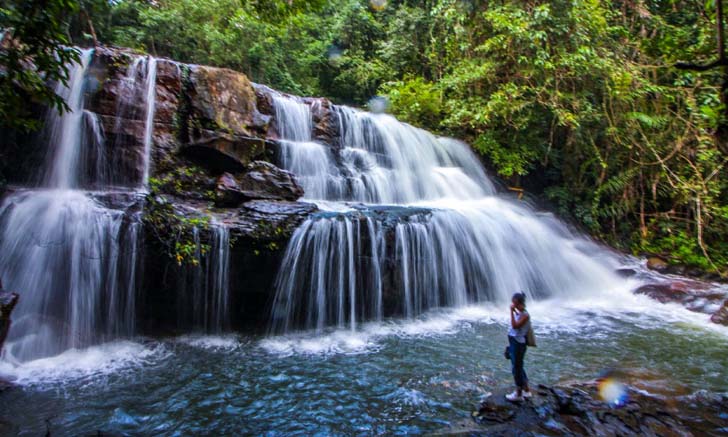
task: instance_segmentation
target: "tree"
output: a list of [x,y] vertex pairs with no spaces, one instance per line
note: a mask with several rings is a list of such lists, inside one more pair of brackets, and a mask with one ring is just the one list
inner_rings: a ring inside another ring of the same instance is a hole
[[723,153],[728,154],[728,59],[726,58],[725,45],[723,4],[722,0],[714,0],[715,16],[717,60],[704,64],[699,64],[691,62],[676,62],[675,67],[682,70],[705,71],[716,68],[721,69],[722,81],[719,95],[723,111],[723,115],[720,119],[716,131],[716,136],[718,140],[718,145],[722,149]]
[[2,30],[0,46],[0,124],[6,128],[28,130],[37,128],[40,123],[38,119],[33,117],[31,103],[49,106],[61,111],[67,110],[67,106],[63,99],[54,92],[52,84],[58,82],[66,83],[68,76],[67,64],[78,60],[78,51],[69,47],[70,43],[66,30],[69,17],[77,11],[79,5],[73,0],[12,0],[0,9],[0,26]]

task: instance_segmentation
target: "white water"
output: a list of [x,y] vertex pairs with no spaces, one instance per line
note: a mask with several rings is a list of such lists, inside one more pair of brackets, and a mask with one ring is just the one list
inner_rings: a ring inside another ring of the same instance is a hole
[[[72,65],[67,88],[60,83],[56,90],[67,102],[70,110],[62,115],[55,111],[49,111],[47,121],[49,136],[48,146],[50,159],[45,170],[48,189],[20,190],[6,197],[0,207],[0,273],[6,288],[20,292],[20,301],[13,315],[14,323],[3,353],[7,361],[16,363],[58,354],[67,349],[83,347],[111,338],[133,335],[139,255],[140,221],[139,212],[135,205],[140,193],[133,191],[140,183],[135,182],[120,191],[107,191],[110,178],[103,130],[96,114],[84,109],[86,72],[93,57],[93,50],[82,50],[80,63]],[[138,60],[130,67],[130,77],[136,77],[140,65],[145,64],[147,89],[145,142],[150,141],[153,124],[155,71],[156,63],[153,59],[146,63]],[[145,143],[144,167],[148,170],[149,144]],[[96,192],[81,190],[90,187],[102,189]]]
[[78,186],[80,157],[79,139],[82,135],[83,117],[83,108],[85,73],[93,55],[93,50],[83,50],[80,55],[80,62],[69,68],[69,77],[67,86],[59,82],[55,90],[56,94],[63,98],[70,110],[59,116],[57,111],[51,110],[46,122],[50,132],[50,137],[55,144],[51,156],[50,170],[47,174],[47,184],[52,187],[61,188],[74,188]]
[[[127,68],[126,76],[120,85],[119,98],[117,102],[115,128],[117,132],[121,131],[125,120],[144,120],[143,151],[141,166],[142,171],[141,175],[137,175],[137,183],[142,191],[147,189],[150,169],[151,153],[153,141],[154,117],[156,105],[156,89],[157,59],[150,56],[137,56]],[[113,146],[116,153],[122,153],[129,145],[124,143],[123,140],[118,139]],[[116,182],[121,181],[130,185],[134,183],[127,177],[127,175],[116,175]],[[143,114],[138,113],[139,100],[144,102]],[[117,162],[116,167],[120,167]]]
[[145,87],[146,91],[145,95],[146,109],[144,140],[144,157],[142,186],[145,190],[148,185],[150,166],[151,149],[153,138],[154,118],[156,99],[156,82],[157,62],[156,58],[150,56],[147,62],[145,81]]
[[297,175],[304,189],[306,199],[317,200],[358,201],[375,204],[410,204],[414,202],[444,198],[475,199],[494,194],[495,188],[467,145],[454,139],[438,138],[427,132],[399,122],[391,116],[364,112],[345,107],[335,107],[342,150],[311,141],[312,119],[310,107],[298,99],[275,95],[274,102],[281,135],[282,165]]
[[210,236],[206,251],[201,232],[198,228],[193,228],[193,240],[195,244],[195,250],[193,254],[194,261],[181,267],[180,275],[177,282],[178,306],[177,310],[180,315],[181,328],[191,327],[198,332],[215,333],[221,333],[229,327],[230,319],[230,280],[229,276],[230,264],[230,240],[229,229],[222,223],[211,223],[208,230]]
[[[427,132],[402,123],[388,115],[367,113],[344,107],[333,107],[338,120],[339,145],[335,147],[311,141],[311,111],[303,101],[279,96],[274,99],[277,115],[291,125],[281,130],[282,165],[299,177],[307,198],[329,212],[312,216],[295,231],[280,269],[272,315],[272,332],[281,333],[300,328],[322,330],[329,325],[355,330],[361,322],[399,314],[411,319],[432,308],[461,307],[480,302],[507,302],[515,291],[524,291],[530,299],[571,298],[622,288],[625,281],[612,272],[618,263],[614,256],[589,240],[575,234],[551,215],[538,213],[525,204],[499,195],[471,150],[458,140],[436,137]],[[366,203],[351,210],[352,201]]]

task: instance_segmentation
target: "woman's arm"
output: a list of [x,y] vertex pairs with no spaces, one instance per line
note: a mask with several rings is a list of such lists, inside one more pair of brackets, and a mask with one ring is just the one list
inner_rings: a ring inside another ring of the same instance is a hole
[[514,329],[518,329],[526,324],[530,317],[531,316],[527,313],[523,314],[523,316],[517,321],[516,322],[515,315],[515,308],[511,307],[511,325]]

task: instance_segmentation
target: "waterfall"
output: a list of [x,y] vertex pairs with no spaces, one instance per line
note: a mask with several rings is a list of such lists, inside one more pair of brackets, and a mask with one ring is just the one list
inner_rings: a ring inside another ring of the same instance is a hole
[[146,189],[149,180],[150,164],[151,149],[153,138],[154,117],[156,98],[156,82],[157,62],[156,58],[150,56],[147,65],[145,81],[145,98],[146,106],[144,138],[143,140],[144,148],[144,159],[143,168],[142,187]]
[[82,129],[84,113],[83,109],[85,73],[93,55],[93,50],[83,50],[80,55],[79,63],[72,65],[69,69],[68,86],[59,81],[55,89],[56,94],[63,98],[67,105],[69,110],[61,115],[54,109],[50,110],[46,122],[50,132],[50,142],[55,146],[51,155],[50,171],[47,176],[47,182],[49,186],[60,188],[74,188],[78,186],[81,147],[79,147],[79,138],[84,133]]
[[[123,121],[128,120],[138,120],[144,122],[143,143],[143,151],[141,159],[141,174],[134,175],[137,179],[130,179],[128,174],[116,174],[113,182],[130,185],[136,182],[144,191],[148,184],[153,137],[155,106],[156,108],[156,91],[157,59],[150,56],[137,56],[127,68],[126,75],[120,85],[116,110],[115,131],[119,132],[123,130]],[[119,136],[113,145],[113,150],[120,155],[128,145],[123,141],[123,136]],[[145,102],[140,112],[139,102]],[[118,168],[123,166],[118,162],[113,165]]]
[[294,96],[284,96],[274,92],[273,97],[276,125],[281,138],[297,142],[307,142],[311,141],[311,133],[313,125],[312,121],[311,108],[300,99]]
[[311,216],[293,234],[277,277],[271,331],[277,333],[300,328],[322,330],[328,326],[355,328],[359,322],[397,315],[413,318],[432,308],[460,306],[481,302],[508,302],[512,293],[522,290],[531,298],[576,296],[592,290],[607,290],[621,283],[610,267],[611,255],[589,240],[578,235],[550,215],[536,212],[525,204],[500,195],[471,150],[461,142],[447,138],[440,138],[383,114],[373,114],[346,107],[333,107],[339,137],[336,147],[311,141],[311,113],[304,101],[279,96],[273,100],[279,123],[297,123],[281,127],[281,165],[298,176],[307,198],[328,211]]
[[209,333],[221,333],[229,327],[229,299],[230,239],[228,227],[221,223],[212,223],[206,232],[210,234],[204,241],[209,241],[209,245],[205,245],[199,228],[195,227],[192,232],[195,249],[193,256],[194,262],[181,267],[181,274],[178,278],[178,320],[186,326],[190,324],[195,329]]
[[59,353],[66,349],[84,346],[110,336],[131,334],[133,327],[134,303],[134,283],[136,274],[137,228],[128,222],[123,209],[107,209],[91,196],[76,190],[44,190],[21,192],[8,198],[0,208],[0,220],[2,227],[0,258],[0,272],[6,284],[20,292],[22,299],[17,308],[6,351],[12,358],[21,361]]
[[391,116],[364,112],[345,107],[334,107],[342,145],[340,149],[311,141],[312,118],[309,106],[300,100],[276,95],[273,100],[279,127],[282,166],[297,175],[304,189],[306,198],[312,200],[357,201],[378,204],[403,204],[443,198],[474,199],[493,194],[496,190],[467,145],[449,138],[438,138],[427,132],[399,122]]
[[[140,206],[144,194],[136,191],[139,181],[127,187],[112,187],[103,129],[96,114],[84,109],[87,70],[93,58],[93,50],[82,50],[79,63],[70,66],[68,85],[58,84],[56,91],[67,103],[70,110],[62,114],[50,109],[47,119],[49,159],[45,168],[45,188],[18,190],[7,196],[0,205],[0,274],[8,288],[16,290],[22,295],[14,315],[14,325],[4,352],[5,358],[17,362],[57,354],[68,348],[78,348],[114,337],[133,335],[141,229]],[[147,87],[146,116],[144,167],[148,168],[148,151],[153,121],[153,99],[156,62],[149,60],[145,74]],[[130,74],[136,75],[140,60],[130,67]]]

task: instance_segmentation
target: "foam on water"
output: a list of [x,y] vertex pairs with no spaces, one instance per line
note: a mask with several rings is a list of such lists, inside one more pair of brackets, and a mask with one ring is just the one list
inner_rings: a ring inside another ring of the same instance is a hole
[[[641,283],[635,280],[628,280],[620,287],[589,295],[567,299],[555,298],[530,302],[528,306],[536,335],[552,336],[562,334],[595,339],[602,338],[612,331],[617,332],[626,324],[648,329],[666,327],[677,335],[682,332],[709,334],[728,342],[728,328],[710,322],[709,315],[693,312],[676,303],[661,304],[644,295],[636,295],[630,291]],[[508,306],[485,303],[453,308],[433,310],[413,319],[396,319],[362,324],[354,331],[346,328],[332,329],[322,332],[314,330],[266,338],[259,343],[262,348],[273,355],[321,355],[363,353],[373,353],[382,348],[382,343],[388,338],[395,337],[404,339],[412,338],[455,335],[464,329],[470,329],[473,324],[501,324],[505,340],[508,323]]]
[[0,361],[0,376],[10,379],[14,383],[22,385],[42,385],[58,383],[65,384],[86,380],[96,383],[105,376],[116,375],[125,372],[138,370],[144,367],[163,360],[169,356],[170,352],[166,347],[159,343],[147,345],[131,341],[117,341],[97,345],[82,349],[69,349],[58,355],[25,362],[18,365],[13,365],[6,361]]
[[625,286],[626,281],[613,272],[619,265],[619,256],[576,232],[550,214],[540,213],[526,203],[514,201],[499,193],[471,149],[458,140],[437,137],[424,130],[402,123],[389,115],[369,113],[342,106],[332,106],[332,119],[337,122],[332,143],[327,145],[314,135],[313,101],[276,94],[273,99],[281,142],[281,165],[296,174],[304,188],[305,198],[316,202],[323,212],[306,219],[292,235],[279,270],[269,330],[274,334],[314,329],[325,335],[332,326],[361,332],[360,324],[399,314],[421,325],[420,315],[434,309],[492,303],[505,304],[515,291],[524,291],[530,300],[558,298],[573,299]]
[[239,337],[233,334],[220,336],[210,335],[187,335],[179,337],[175,340],[176,342],[188,345],[197,348],[214,351],[233,351],[239,349],[243,343]]

